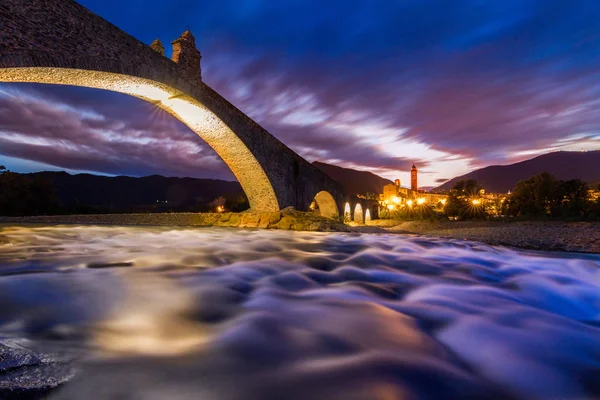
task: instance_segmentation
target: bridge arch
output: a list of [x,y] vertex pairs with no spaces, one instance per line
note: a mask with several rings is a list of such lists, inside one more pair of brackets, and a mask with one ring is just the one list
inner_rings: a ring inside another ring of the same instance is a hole
[[291,206],[307,212],[316,192],[325,190],[338,200],[345,196],[343,187],[290,149],[201,80],[200,55],[190,32],[186,32],[173,42],[174,52],[173,60],[165,57],[162,52],[139,41],[72,0],[48,0],[40,1],[2,0],[0,11],[0,82],[23,82],[68,85],[103,89],[130,95],[152,103],[175,116],[208,143],[231,169],[248,197],[251,209],[255,211],[276,211]]
[[315,197],[315,202],[317,203],[320,215],[327,218],[336,218],[340,215],[338,207],[336,202],[333,196],[329,192],[325,191],[320,191]]
[[353,221],[352,220],[352,215],[351,206],[349,202],[346,202],[344,206],[344,211],[343,220],[345,223]]
[[154,81],[137,77],[98,71],[63,68],[30,67],[26,68],[0,68],[0,82],[24,82],[76,86],[108,90],[133,96],[154,104],[181,121],[213,148],[229,167],[240,183],[248,198],[251,209],[259,211],[279,211],[279,205],[273,188],[263,168],[250,151],[233,131],[221,120],[196,99],[176,89]]
[[354,216],[353,220],[358,223],[362,223],[361,224],[365,222],[364,219],[363,208],[361,204],[362,203],[357,203],[354,210]]

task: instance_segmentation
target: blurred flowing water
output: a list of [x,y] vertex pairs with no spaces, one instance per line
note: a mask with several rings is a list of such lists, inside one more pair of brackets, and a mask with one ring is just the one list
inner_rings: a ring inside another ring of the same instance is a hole
[[472,398],[573,399],[600,397],[600,256],[516,251],[469,242],[397,235],[293,232],[215,228],[188,229],[70,226],[46,227],[2,227],[0,231],[0,398],[103,399],[458,399]]

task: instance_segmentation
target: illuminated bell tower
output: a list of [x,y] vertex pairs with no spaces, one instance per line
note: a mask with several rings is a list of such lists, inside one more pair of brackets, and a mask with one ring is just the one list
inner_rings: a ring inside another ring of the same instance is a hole
[[416,191],[418,190],[417,169],[416,166],[415,167],[414,163],[411,169],[411,190]]

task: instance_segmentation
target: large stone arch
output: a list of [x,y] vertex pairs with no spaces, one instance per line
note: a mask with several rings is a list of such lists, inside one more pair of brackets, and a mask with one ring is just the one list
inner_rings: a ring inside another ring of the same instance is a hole
[[262,167],[251,152],[229,127],[214,114],[194,98],[166,85],[146,79],[126,75],[95,71],[65,68],[30,67],[26,68],[8,68],[0,69],[0,82],[27,82],[79,86],[107,90],[133,96],[152,103],[168,112],[186,125],[211,146],[230,168],[240,183],[249,200],[251,208],[260,211],[279,211],[279,205],[272,186]]
[[343,196],[343,187],[295,153],[221,96],[201,80],[200,67],[195,72],[189,63],[176,63],[71,0],[2,0],[0,7],[0,82],[31,82],[80,86],[103,89],[128,94],[153,103],[175,116],[206,141],[229,166],[248,196],[251,208],[255,211],[274,211],[290,206],[307,211],[315,193],[325,190],[338,199]]

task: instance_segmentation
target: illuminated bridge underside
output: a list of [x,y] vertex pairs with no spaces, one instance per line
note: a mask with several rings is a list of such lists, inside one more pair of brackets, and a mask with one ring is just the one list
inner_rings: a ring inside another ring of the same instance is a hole
[[35,68],[10,68],[0,70],[0,81],[9,82],[30,82],[79,86],[108,90],[133,96],[151,102],[170,113],[185,124],[211,146],[230,168],[240,182],[253,207],[260,210],[278,210],[278,201],[267,176],[257,160],[231,129],[195,99],[177,90],[156,82],[140,78],[103,72],[58,68]]
[[290,206],[306,211],[318,192],[329,192],[341,208],[344,196],[342,187],[284,145],[274,137],[195,76],[190,76],[185,69],[71,0],[0,0],[0,82],[23,82],[68,85],[103,89],[130,95],[150,102],[172,114],[208,143],[230,168],[242,186],[254,211],[275,211]]

